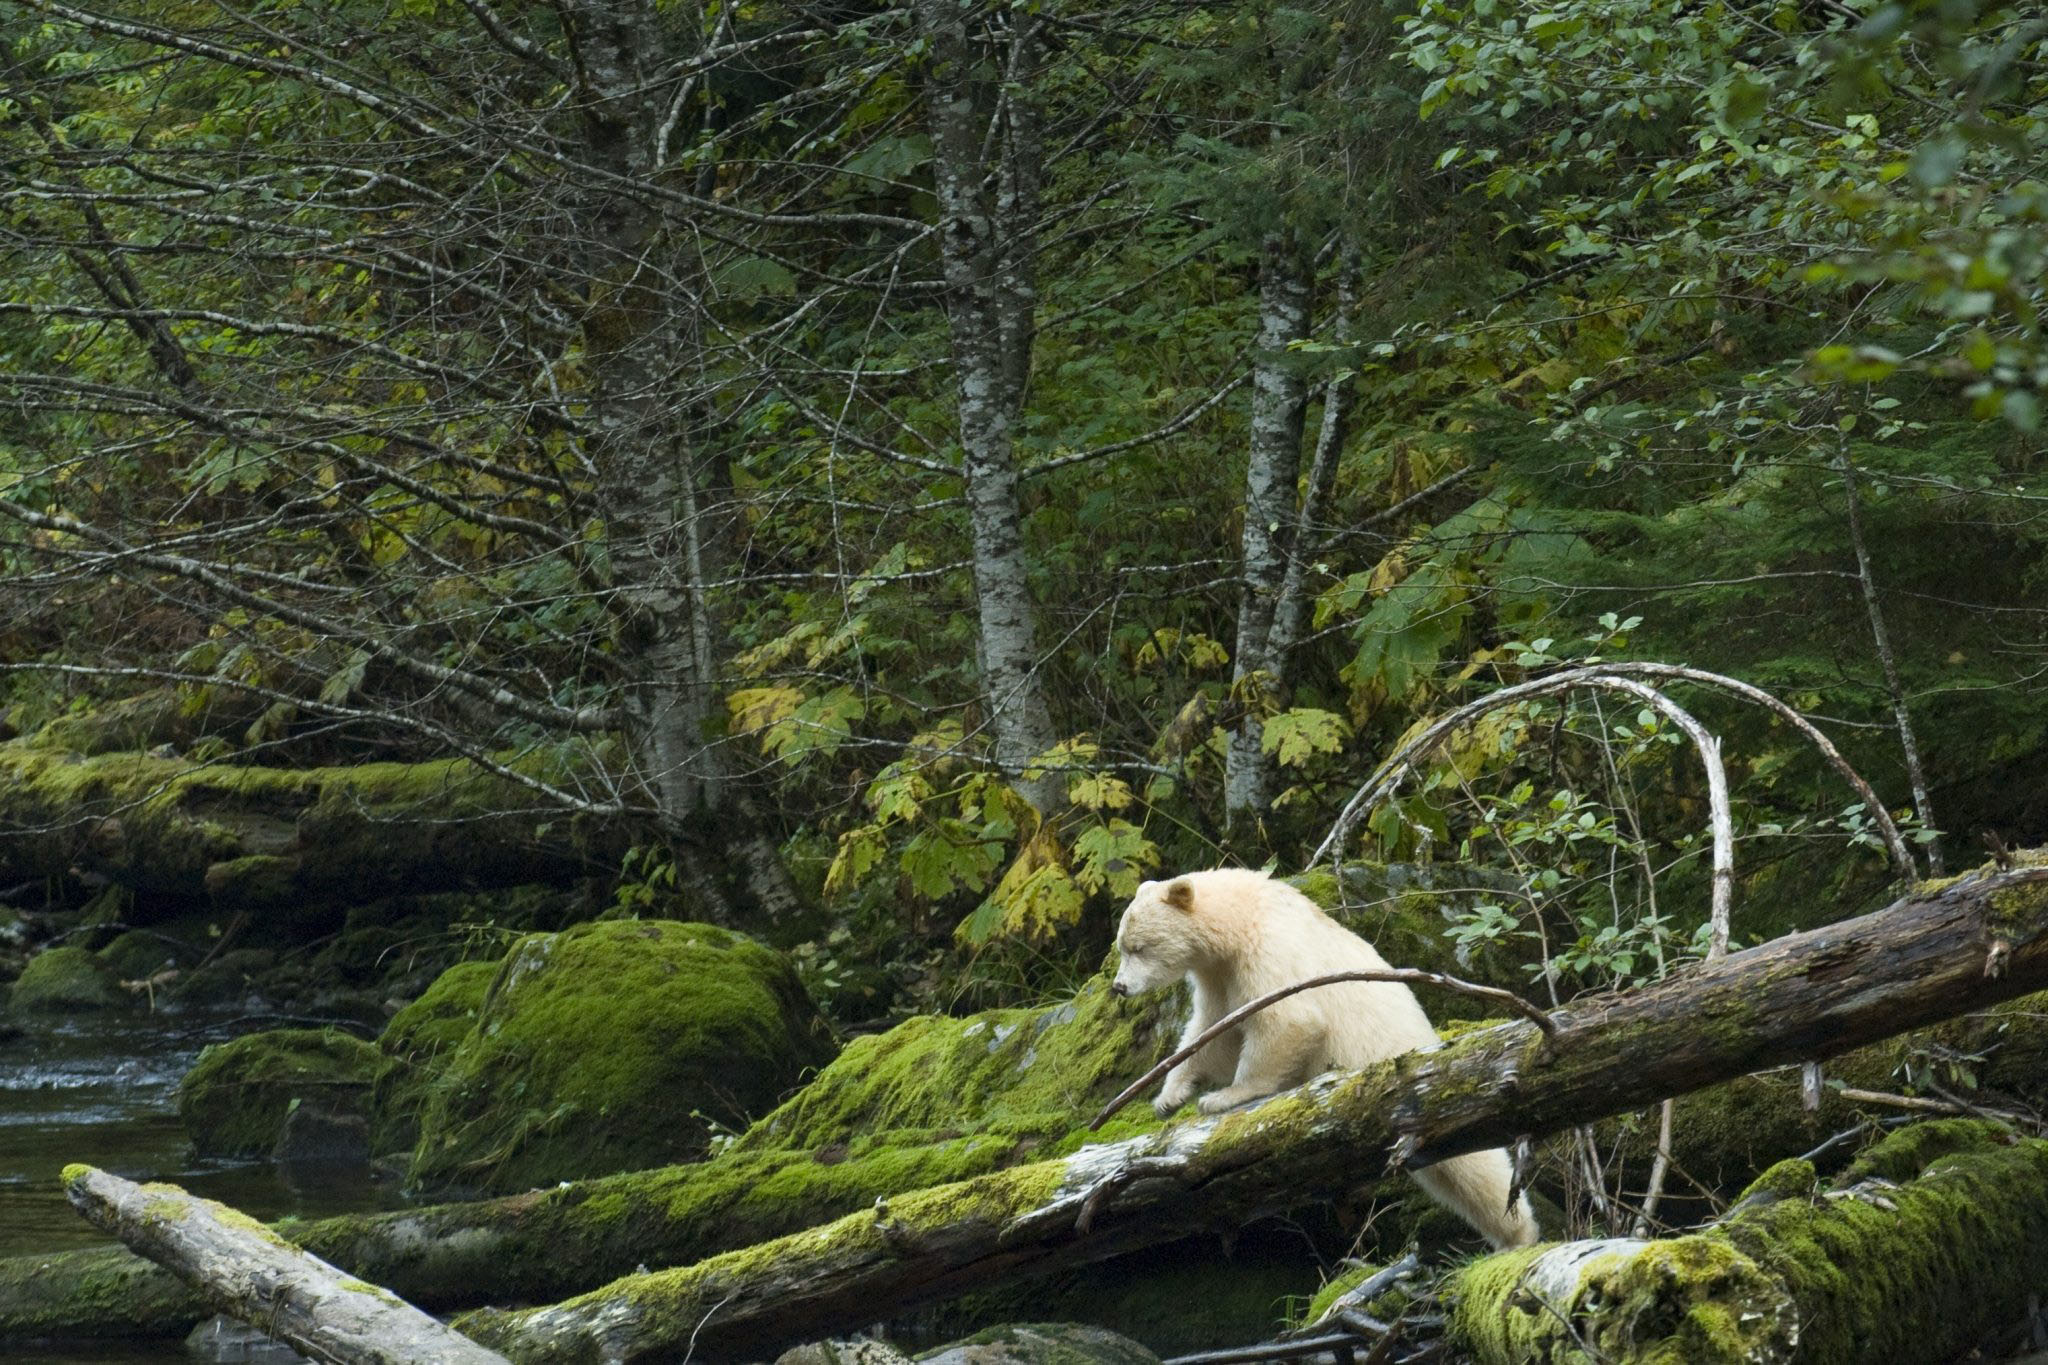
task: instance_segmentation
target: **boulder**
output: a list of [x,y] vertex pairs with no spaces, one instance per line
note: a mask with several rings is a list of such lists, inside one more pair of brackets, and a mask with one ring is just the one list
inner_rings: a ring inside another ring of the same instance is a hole
[[664,921],[603,921],[524,938],[504,958],[470,1028],[430,1080],[409,1175],[415,1187],[508,1192],[594,1175],[698,1160],[711,1150],[713,1136],[743,1128],[834,1055],[831,1032],[783,956],[743,936],[707,925]]
[[115,1008],[129,1003],[129,997],[120,990],[113,973],[88,950],[78,946],[61,946],[47,949],[31,959],[15,983],[9,1001],[9,1009],[16,1014],[70,1012]]
[[[300,1106],[310,1106],[332,1121],[343,1115],[366,1115],[371,1087],[384,1059],[375,1045],[336,1030],[287,1029],[251,1034],[206,1049],[178,1087],[179,1117],[200,1156],[267,1156],[278,1150],[289,1119]],[[307,1142],[315,1125],[308,1124]]]

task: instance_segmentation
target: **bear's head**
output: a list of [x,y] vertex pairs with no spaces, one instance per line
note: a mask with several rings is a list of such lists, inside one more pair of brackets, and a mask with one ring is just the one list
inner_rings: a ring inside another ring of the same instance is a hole
[[1192,965],[1200,939],[1190,924],[1195,913],[1194,888],[1187,879],[1180,878],[1165,882],[1143,881],[1122,916],[1117,937],[1120,961],[1111,989],[1118,996],[1139,994],[1169,985],[1184,977]]

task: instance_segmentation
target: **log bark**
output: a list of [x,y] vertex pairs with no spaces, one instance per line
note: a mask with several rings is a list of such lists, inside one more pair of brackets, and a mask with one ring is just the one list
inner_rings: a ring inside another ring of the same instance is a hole
[[428,1360],[450,1365],[507,1365],[503,1357],[472,1342],[383,1289],[348,1277],[331,1265],[297,1249],[267,1229],[235,1211],[167,1185],[142,1186],[87,1166],[68,1167],[64,1176],[70,1201],[86,1218],[194,1286],[219,1309],[266,1332],[313,1359],[340,1365],[411,1365]]
[[1093,1261],[1211,1227],[1228,1228],[1317,1192],[1349,1188],[1405,1163],[1410,1167],[1568,1127],[1769,1066],[1824,1056],[2048,985],[2048,866],[1980,873],[1917,892],[1871,915],[1773,941],[1647,989],[1586,1002],[1562,1013],[1556,1037],[1519,1022],[1464,1036],[1441,1050],[1319,1080],[1246,1109],[905,1197],[825,1226],[682,1268],[631,1277],[565,1303],[518,1312],[485,1311],[462,1320],[463,1330],[523,1361],[651,1360],[693,1349],[698,1359],[754,1355],[975,1287]]
[[15,742],[0,746],[0,883],[78,877],[125,886],[147,903],[261,913],[367,901],[380,896],[566,882],[616,867],[630,834],[623,821],[587,821],[544,806],[535,793],[460,761],[289,770],[215,765],[124,752],[89,759]]

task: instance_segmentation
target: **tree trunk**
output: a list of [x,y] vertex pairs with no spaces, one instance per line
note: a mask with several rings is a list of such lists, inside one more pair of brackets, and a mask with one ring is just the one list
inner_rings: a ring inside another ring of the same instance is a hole
[[2016,1138],[1996,1125],[1944,1119],[1907,1128],[1869,1150],[1823,1194],[1809,1162],[1788,1159],[1766,1173],[1727,1219],[1694,1235],[1655,1241],[1615,1238],[1536,1247],[1483,1258],[1457,1274],[1450,1289],[1452,1340],[1479,1365],[1515,1365],[1527,1361],[1677,1360],[1692,1365],[1787,1365],[1793,1361],[1883,1361],[1890,1365],[1928,1365],[1965,1358],[1988,1337],[2023,1324],[2048,1272],[2048,1141]]
[[460,761],[287,770],[202,764],[129,753],[84,759],[14,742],[0,747],[0,883],[75,877],[125,886],[146,902],[296,916],[385,896],[569,881],[614,869],[629,840],[626,820],[571,817],[516,782]]
[[1241,539],[1242,575],[1232,687],[1241,716],[1228,741],[1225,783],[1225,818],[1234,844],[1258,844],[1256,828],[1272,798],[1271,761],[1262,748],[1263,719],[1273,707],[1283,680],[1284,661],[1273,649],[1275,613],[1299,531],[1299,467],[1307,388],[1291,345],[1309,336],[1311,267],[1290,237],[1277,233],[1264,243],[1261,270],[1260,315]]
[[751,1356],[975,1287],[1097,1260],[1300,1202],[1308,1191],[1347,1189],[1403,1163],[1410,1167],[1551,1132],[1771,1065],[1824,1056],[2048,984],[2048,866],[1973,875],[1863,917],[1731,955],[1677,980],[1559,1012],[1554,1036],[1519,1022],[1464,1036],[1440,1050],[1321,1079],[1253,1107],[891,1201],[823,1227],[683,1268],[639,1276],[551,1307],[470,1315],[462,1329],[524,1361],[658,1359],[693,1348],[700,1358]]
[[[958,419],[971,524],[982,680],[994,760],[1042,814],[1062,805],[1065,783],[1059,773],[1028,780],[1023,768],[1054,745],[1055,734],[1043,687],[1024,543],[1013,435],[1022,411],[1034,343],[1036,238],[1040,175],[1038,117],[1027,85],[1036,68],[1037,20],[1025,9],[1011,10],[1013,27],[1008,58],[969,32],[968,9],[958,0],[917,0],[918,21],[930,46],[926,98],[934,150],[934,177],[940,212],[939,238],[958,394]],[[976,68],[997,63],[1005,68],[1002,81],[987,80]],[[997,159],[993,170],[983,164],[987,147]]]
[[[730,924],[792,912],[799,900],[760,820],[751,817],[723,821],[727,775],[713,734],[714,664],[704,587],[698,473],[688,450],[685,385],[700,367],[699,334],[685,282],[693,278],[686,251],[669,250],[660,210],[627,186],[651,178],[665,110],[663,68],[672,46],[652,0],[578,0],[560,7],[577,57],[586,158],[614,178],[591,190],[583,220],[589,304],[582,326],[596,383],[595,436],[587,446],[597,499],[604,516],[612,576],[615,656],[620,669],[627,738],[679,873],[703,917]],[[727,837],[744,855],[727,858]]]
[[198,1288],[213,1305],[315,1359],[342,1365],[414,1365],[428,1360],[453,1365],[507,1365],[504,1357],[483,1348],[382,1289],[351,1278],[234,1211],[166,1185],[141,1186],[87,1166],[72,1166],[63,1173],[70,1201],[90,1221]]

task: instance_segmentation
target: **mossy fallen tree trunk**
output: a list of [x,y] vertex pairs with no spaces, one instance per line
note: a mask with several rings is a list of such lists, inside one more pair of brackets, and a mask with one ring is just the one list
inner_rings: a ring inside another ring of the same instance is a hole
[[345,1365],[416,1365],[427,1360],[452,1365],[506,1365],[502,1356],[483,1348],[381,1288],[349,1278],[330,1265],[295,1248],[262,1225],[234,1211],[167,1185],[142,1186],[83,1165],[67,1168],[64,1178],[71,1203],[88,1219],[196,1287],[215,1306],[315,1359]]
[[1681,979],[1574,1008],[1551,1036],[1524,1022],[1469,1034],[1441,1050],[1318,1081],[1247,1109],[890,1201],[821,1227],[678,1269],[633,1276],[562,1304],[516,1312],[482,1311],[461,1321],[462,1329],[520,1361],[651,1360],[694,1350],[698,1358],[750,1356],[975,1287],[1104,1258],[1210,1226],[1226,1228],[1300,1201],[1307,1191],[1345,1189],[1401,1163],[1418,1164],[1566,1127],[1770,1065],[1827,1055],[2048,984],[2048,868],[1978,874],[1910,896],[1879,912],[1732,955]]
[[1670,1362],[1674,1365],[1852,1365],[1866,1360],[1908,1365],[1950,1361],[2024,1321],[2029,1299],[2048,1278],[2048,1141],[2017,1138],[1990,1124],[1947,1119],[1909,1127],[1869,1150],[1826,1191],[1818,1190],[1810,1164],[1790,1159],[1769,1171],[1724,1222],[1693,1235],[1656,1241],[1615,1239],[1547,1245],[1486,1257],[1458,1274],[1449,1294],[1453,1342],[1480,1365]]
[[[595,1287],[643,1266],[677,1265],[810,1227],[887,1198],[1072,1150],[1084,1140],[1086,1115],[1127,1082],[1173,1033],[1158,997],[1130,1001],[1110,995],[1104,975],[1057,1005],[987,1011],[967,1019],[921,1015],[884,1034],[855,1038],[823,1072],[726,1151],[701,1163],[571,1182],[505,1198],[278,1225],[281,1233],[316,1254],[435,1312],[504,1302],[547,1302]],[[0,1260],[0,1339],[179,1335],[206,1313],[199,1301],[167,1274],[118,1247]],[[1158,1126],[1148,1106],[1137,1106],[1123,1132]]]
[[365,901],[387,895],[565,882],[617,863],[627,832],[616,824],[584,822],[545,806],[532,790],[461,760],[294,770],[211,765],[131,753],[84,758],[19,743],[0,745],[0,883],[83,876],[124,886],[146,901],[258,912]]

